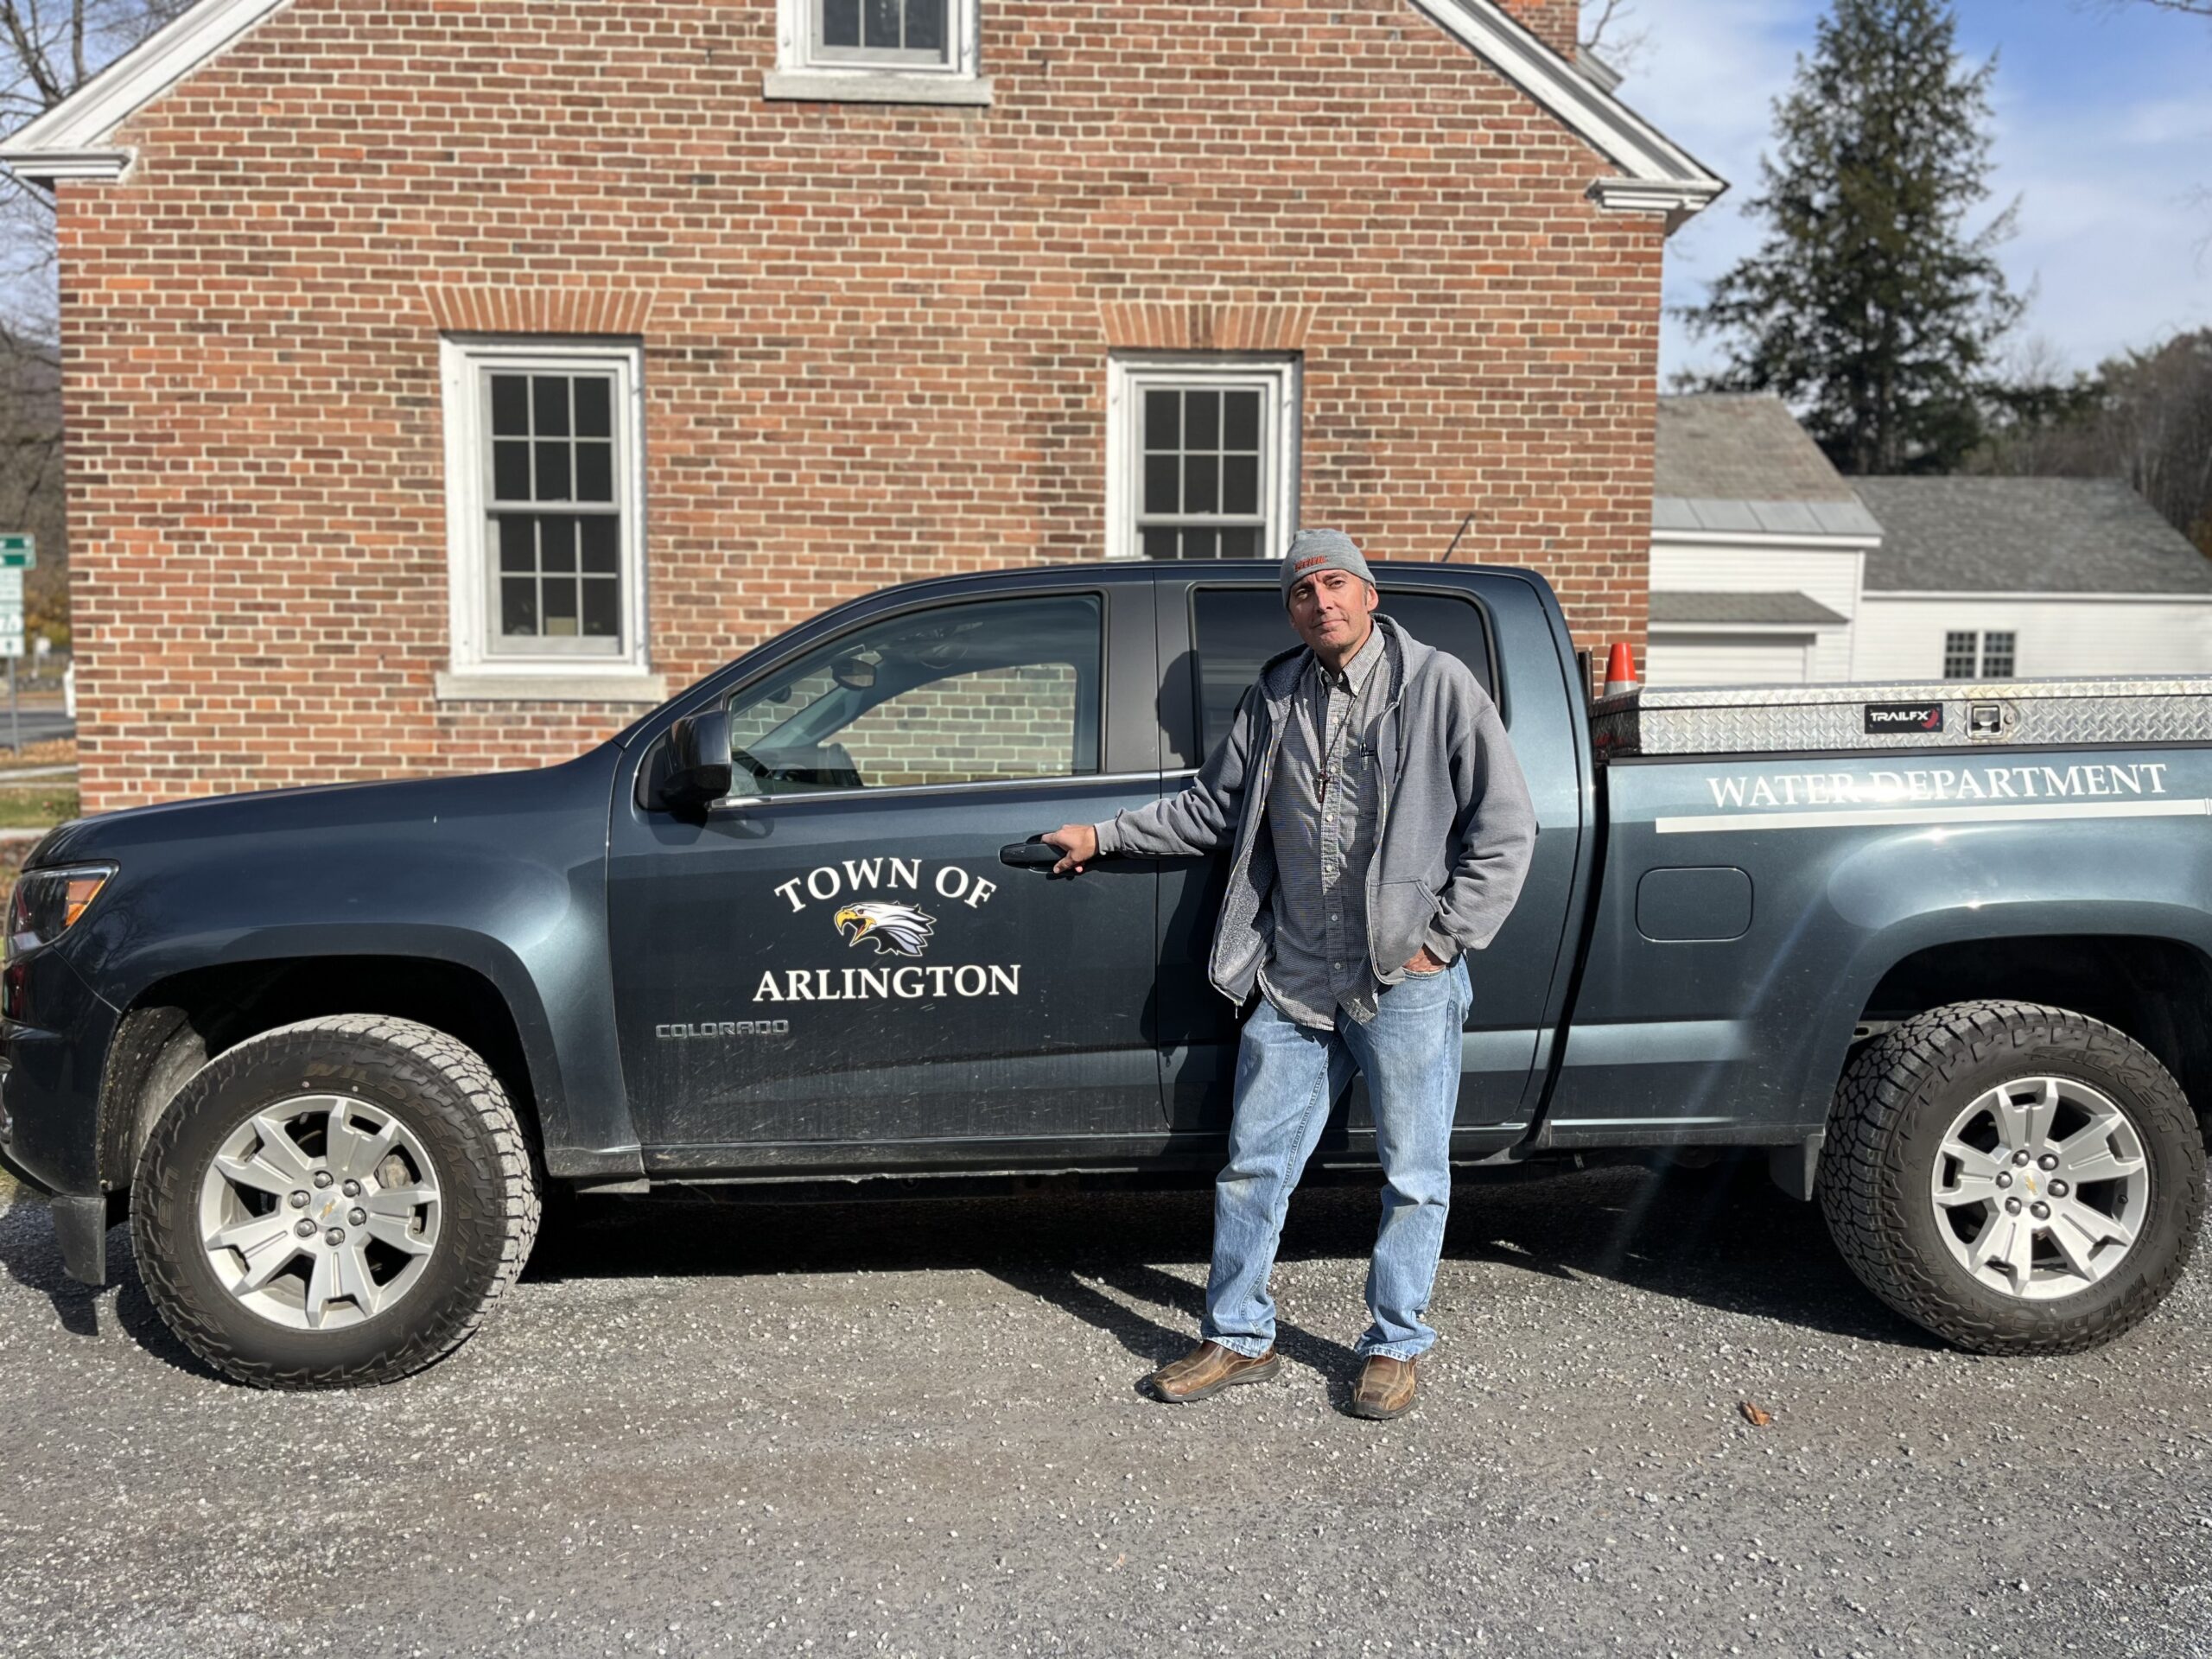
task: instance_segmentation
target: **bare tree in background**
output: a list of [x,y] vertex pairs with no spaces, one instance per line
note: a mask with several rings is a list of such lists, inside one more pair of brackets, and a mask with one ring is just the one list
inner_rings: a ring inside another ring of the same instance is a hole
[[2158,346],[2108,359],[2093,374],[2076,373],[2062,380],[2048,357],[2022,363],[2011,386],[1999,395],[1991,437],[1967,469],[2011,475],[2126,478],[2165,519],[2212,556],[2212,328],[2177,334]]
[[1649,28],[1630,26],[1636,11],[1632,0],[1586,0],[1582,8],[1578,44],[1582,52],[1596,54],[1618,73],[1627,74],[1645,56],[1652,38]]
[[[67,580],[62,484],[61,407],[54,201],[47,190],[0,173],[0,531],[29,531],[36,536],[41,562],[26,585],[27,628],[67,641]],[[109,63],[188,8],[188,0],[0,0],[0,132],[12,132],[62,101]]]

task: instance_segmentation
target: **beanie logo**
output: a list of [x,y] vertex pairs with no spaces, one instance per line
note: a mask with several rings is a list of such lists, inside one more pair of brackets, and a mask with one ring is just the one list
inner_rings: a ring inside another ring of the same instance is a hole
[[1319,554],[1294,563],[1293,568],[1296,571],[1303,571],[1327,562],[1330,556]]

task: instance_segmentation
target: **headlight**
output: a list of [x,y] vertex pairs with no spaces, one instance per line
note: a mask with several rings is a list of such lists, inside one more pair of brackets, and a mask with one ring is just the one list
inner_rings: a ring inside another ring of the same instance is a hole
[[24,872],[16,885],[9,914],[8,950],[11,956],[53,941],[76,924],[115,872],[114,866],[86,866]]

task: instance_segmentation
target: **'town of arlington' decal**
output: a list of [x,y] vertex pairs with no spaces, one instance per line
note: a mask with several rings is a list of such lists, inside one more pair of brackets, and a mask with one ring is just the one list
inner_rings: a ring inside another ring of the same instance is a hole
[[1715,812],[1656,817],[1653,828],[1661,834],[1846,827],[1850,825],[1955,824],[2058,819],[2197,816],[2212,812],[2212,800],[2169,794],[2165,776],[2171,761],[2072,765],[1997,765],[1856,772],[1807,771],[1705,779]]
[[[825,927],[850,949],[872,946],[868,960],[859,966],[786,968],[763,969],[753,1000],[756,1004],[877,1001],[926,1002],[954,998],[1019,996],[1021,992],[1021,963],[921,963],[944,920],[963,909],[977,911],[998,891],[996,883],[948,862],[926,874],[921,860],[872,856],[821,866],[772,889],[796,914],[826,907]],[[934,897],[932,908],[925,911],[917,900]],[[890,897],[903,889],[912,898]]]

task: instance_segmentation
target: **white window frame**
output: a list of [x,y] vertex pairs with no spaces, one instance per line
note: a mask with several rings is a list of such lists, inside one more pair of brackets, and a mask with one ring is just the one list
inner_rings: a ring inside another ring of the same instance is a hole
[[1268,429],[1262,438],[1261,499],[1268,509],[1262,557],[1281,558],[1298,527],[1302,432],[1302,365],[1299,356],[1232,353],[1116,353],[1108,359],[1107,488],[1107,551],[1113,558],[1143,558],[1138,521],[1141,483],[1143,391],[1171,386],[1262,390]]
[[[446,445],[450,635],[450,671],[437,677],[439,699],[660,701],[664,689],[650,670],[647,635],[642,349],[636,344],[562,339],[450,335],[442,338],[440,358]],[[489,525],[489,378],[493,372],[613,373],[615,488],[621,523],[620,637],[614,652],[587,654],[572,648],[539,652],[493,648],[491,594],[494,559]]]
[[[2016,627],[2001,629],[1946,629],[1943,655],[1943,678],[1949,683],[2018,678],[2018,632]],[[1955,635],[1972,639],[1973,673],[1963,679],[1954,680],[1948,672],[1951,656],[1950,641]],[[2012,658],[2012,667],[2001,676],[1991,671],[1992,638],[2004,637],[2012,643],[2002,653]]]
[[826,52],[817,46],[820,0],[779,0],[778,65],[764,76],[763,95],[771,99],[988,105],[992,100],[992,84],[981,74],[979,43],[982,0],[948,0],[948,51],[942,63],[899,55],[874,60],[845,50]]

